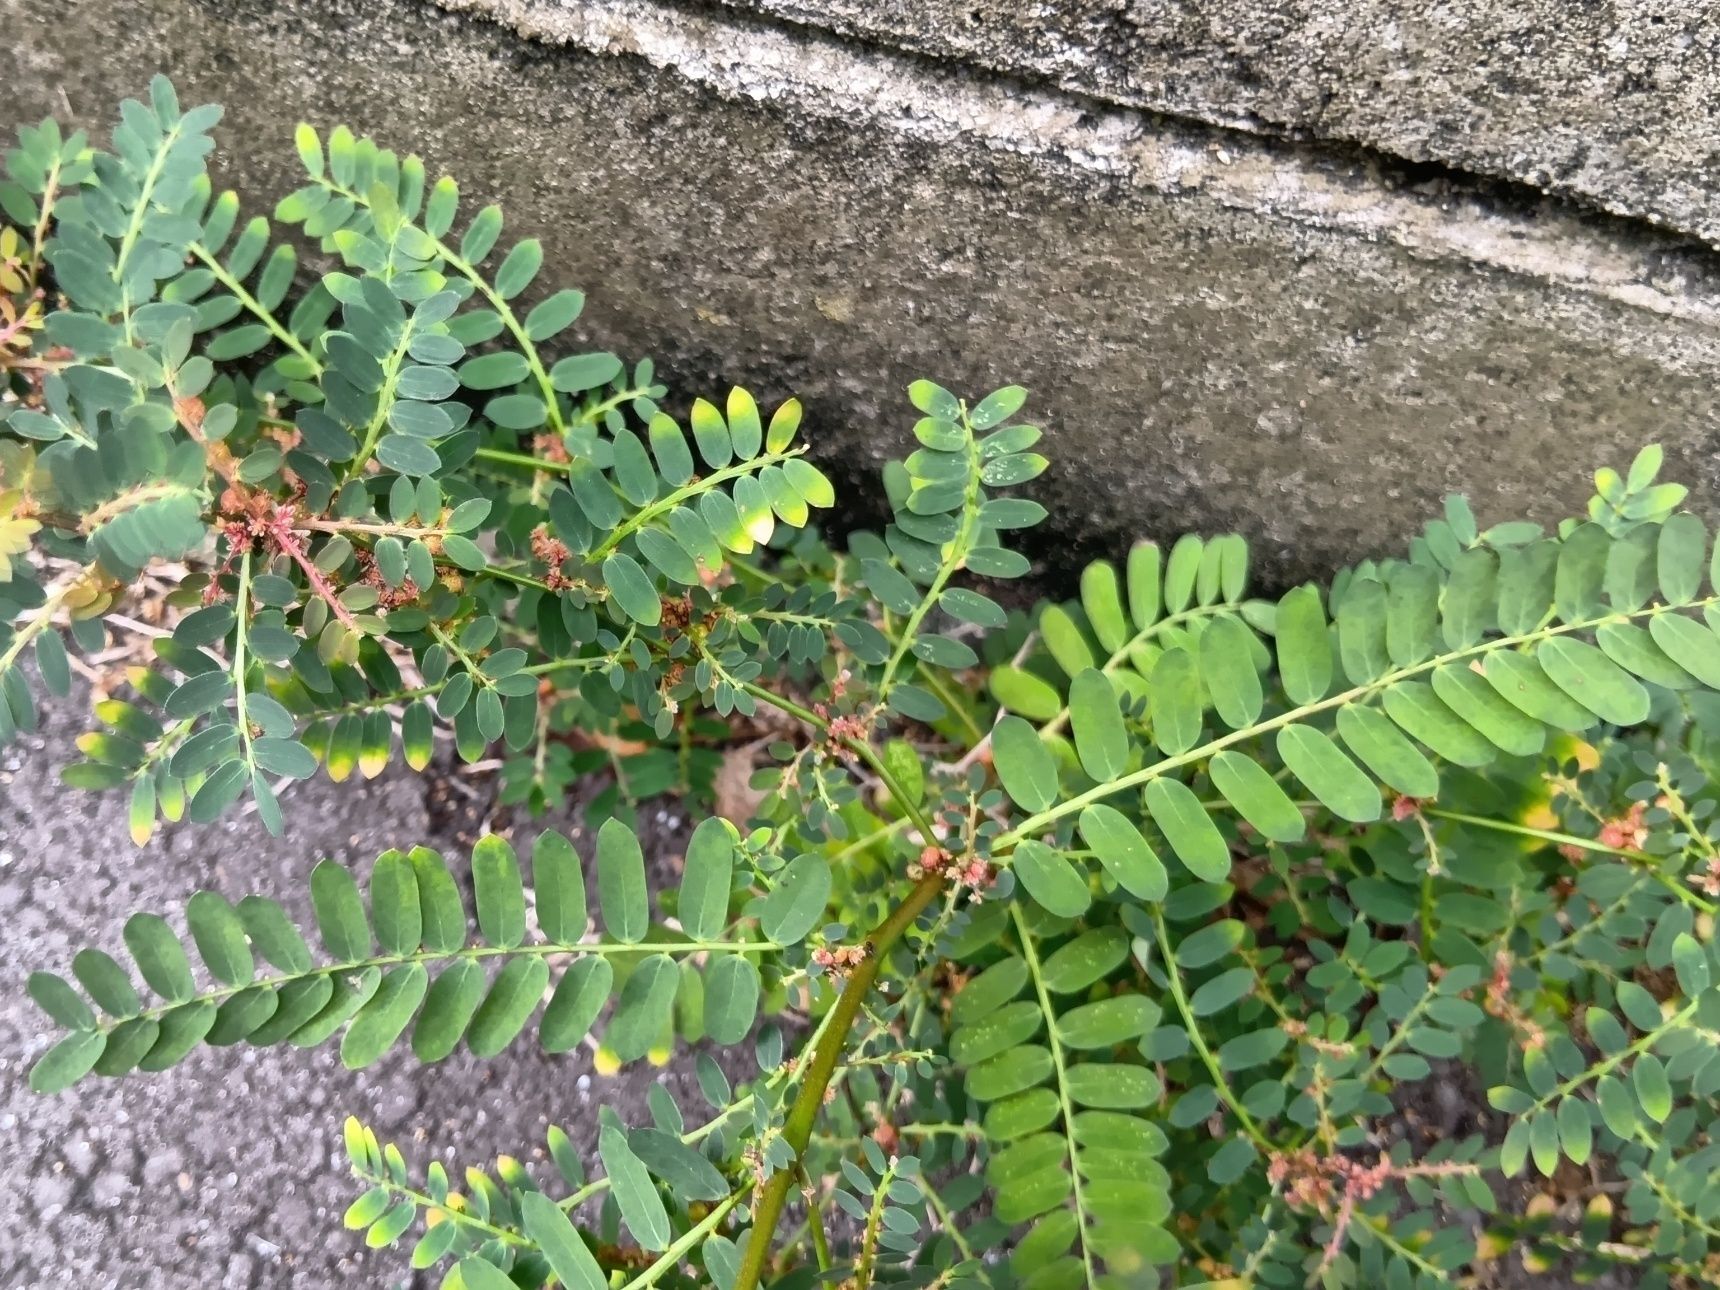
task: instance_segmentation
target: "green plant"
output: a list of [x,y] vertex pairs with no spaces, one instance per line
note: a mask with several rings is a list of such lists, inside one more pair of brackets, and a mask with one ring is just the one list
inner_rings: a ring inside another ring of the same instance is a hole
[[[275,210],[330,269],[297,295],[298,254],[204,178],[214,109],[182,110],[161,80],[101,151],[44,123],[8,155],[0,243],[0,733],[33,722],[25,652],[49,690],[68,689],[66,636],[88,649],[146,570],[182,564],[171,630],[97,712],[68,785],[130,791],[134,837],[250,799],[278,830],[282,780],[429,764],[438,731],[469,761],[501,742],[508,800],[541,807],[582,773],[611,774],[591,858],[551,831],[532,840],[529,869],[495,836],[455,872],[433,851],[386,852],[361,884],[328,862],[307,878],[320,955],[279,904],[200,891],[183,912],[205,983],[168,920],[137,913],[122,932],[134,969],[94,947],[28,988],[65,1035],[35,1063],[36,1090],[171,1066],[205,1045],[335,1042],[355,1068],[406,1042],[420,1060],[498,1055],[529,1026],[552,1053],[593,1040],[612,1064],[752,1039],[758,1072],[737,1087],[704,1049],[689,1052],[712,1115],[696,1123],[659,1087],[648,1126],[599,1115],[595,1179],[558,1128],[546,1143],[557,1177],[533,1176],[511,1157],[454,1181],[349,1122],[345,1144],[364,1189],[345,1217],[375,1247],[415,1238],[411,1258],[455,1287],[850,1286],[1447,1285],[1502,1257],[1628,1267],[1644,1286],[1714,1280],[1720,1245],[1716,951],[1720,573],[1707,532],[1646,450],[1623,478],[1605,470],[1585,519],[1481,528],[1459,499],[1397,559],[1371,561],[1273,600],[1250,598],[1244,540],[1187,538],[1087,568],[1075,602],[1009,611],[985,590],[1030,572],[1004,539],[1045,512],[1007,491],[1045,469],[1014,386],[969,403],[926,381],[910,388],[918,449],[883,472],[891,523],[832,548],[807,527],[835,492],[797,446],[798,404],[765,417],[743,390],[674,418],[650,367],[554,344],[578,318],[578,292],[536,292],[537,243],[497,252],[502,216],[491,206],[461,222],[455,184],[344,130],[296,135],[310,181]],[[709,818],[693,832],[677,889],[652,892],[627,813],[648,792],[708,798],[727,718],[776,711],[751,827]],[[1415,1128],[1417,1090],[1464,1077],[1505,1117],[1445,1138]],[[1516,1181],[1557,1177],[1586,1203],[1574,1225]]]

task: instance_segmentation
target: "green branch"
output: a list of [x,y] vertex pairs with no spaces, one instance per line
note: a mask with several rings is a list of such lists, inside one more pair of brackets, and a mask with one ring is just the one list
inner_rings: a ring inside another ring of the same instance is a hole
[[[177,122],[165,131],[142,180],[129,222],[120,242],[111,276],[115,284],[123,284],[128,262],[151,209],[155,189],[159,182],[168,157],[180,134],[181,123]],[[129,294],[127,296],[127,311],[129,311]]]
[[77,577],[66,580],[65,584],[50,593],[21,626],[15,628],[12,638],[4,652],[0,652],[0,676],[4,675],[16,662],[27,645],[51,625],[53,617],[64,604],[78,584],[98,567],[91,563]]
[[1192,1011],[1171,946],[1168,930],[1161,910],[1155,906],[1152,912],[1157,943],[1164,959],[1167,977],[1172,996],[1192,1045],[1213,1079],[1215,1090],[1231,1112],[1246,1135],[1263,1152],[1269,1154],[1276,1152],[1276,1147],[1249,1114],[1231,1088]]
[[[433,697],[444,689],[453,675],[452,671],[439,682],[394,691],[336,705],[293,711],[293,716],[300,721],[312,721],[338,717],[354,713],[367,713],[421,698]],[[607,665],[612,660],[607,656],[553,660],[520,668],[520,673],[539,676],[552,675],[565,671],[583,671]]]
[[1452,1285],[1452,1277],[1448,1272],[1434,1264],[1393,1236],[1388,1223],[1370,1215],[1358,1214],[1356,1218],[1357,1223],[1364,1228],[1387,1249],[1412,1265],[1421,1272],[1436,1279],[1440,1284]]
[[[1109,656],[1098,670],[1110,676],[1128,661],[1132,652],[1148,643],[1161,632],[1202,618],[1237,612],[1241,602],[1220,602],[1208,605],[1198,605],[1159,619],[1139,631]],[[1040,727],[1042,735],[1059,733],[1070,719],[1070,710],[1066,702],[1061,710],[1049,721]]]
[[561,462],[532,456],[528,454],[493,448],[478,448],[475,453],[476,458],[538,471],[563,474],[569,474],[574,470],[573,461]]
[[643,1290],[656,1285],[665,1274],[674,1270],[692,1249],[701,1243],[753,1189],[753,1184],[749,1182],[719,1204],[703,1219],[677,1240],[652,1264],[636,1277],[626,1282],[621,1290]]
[[[467,279],[495,312],[516,343],[542,395],[551,425],[559,436],[565,433],[567,428],[556,392],[534,343],[507,301],[477,269],[454,249],[419,225],[402,217],[402,225],[412,227],[432,242],[437,256]],[[325,176],[317,177],[318,184],[368,210],[372,206],[367,197]]]
[[[805,1079],[785,1121],[781,1136],[801,1161],[824,1101],[824,1092],[842,1057],[849,1032],[875,982],[882,963],[903,933],[936,898],[944,884],[936,874],[920,879],[889,918],[868,937],[869,953],[850,975],[810,1058]],[[755,1221],[732,1290],[757,1290],[795,1172],[787,1167],[771,1175],[755,1209]]]
[[1144,785],[1175,770],[1200,762],[1227,748],[1379,694],[1399,682],[1428,673],[1439,667],[1564,635],[1593,630],[1610,623],[1621,623],[1678,610],[1720,604],[1720,596],[1712,596],[1685,606],[1670,607],[1662,605],[1544,628],[1523,635],[1502,637],[1394,670],[1373,680],[1214,739],[1176,756],[1165,758],[1142,769],[1063,800],[1031,816],[993,841],[994,854],[1002,855],[1023,840],[1044,832],[1053,824],[1115,794]]
[[440,1202],[428,1194],[405,1185],[384,1174],[371,1171],[354,1164],[351,1171],[357,1178],[411,1202],[420,1209],[436,1212],[443,1215],[442,1219],[484,1234],[488,1237],[518,1248],[536,1249],[535,1244],[518,1231],[490,1223],[463,1209],[454,1208],[445,1202]]
[[39,284],[45,245],[59,188],[62,166],[61,159],[56,154],[44,179],[39,212],[32,233],[32,246],[27,279],[29,291],[34,292]]
[[377,447],[395,399],[395,389],[407,356],[407,350],[413,335],[412,323],[409,318],[403,325],[397,342],[382,364],[383,382],[377,394],[376,410],[366,430],[362,445],[346,469],[345,478],[350,481],[358,478]]
[[[881,758],[866,740],[843,738],[841,744],[865,760],[928,844],[936,841],[936,834],[930,822]],[[744,681],[733,681],[738,688],[827,733],[830,729],[830,722],[815,713],[755,683]]]
[[280,974],[233,985],[225,985],[124,1016],[107,1018],[83,1032],[109,1034],[124,1023],[139,1020],[156,1020],[179,1009],[205,1002],[219,1003],[235,995],[254,990],[276,990],[302,981],[360,973],[373,968],[380,970],[403,965],[425,965],[469,960],[560,955],[624,958],[629,955],[663,954],[673,957],[712,953],[737,954],[762,954],[789,948],[783,943],[767,940],[740,942],[690,941],[673,941],[544,943],[508,947],[477,945],[455,950],[376,955],[357,960],[319,965],[301,972]]
[[962,518],[957,534],[948,544],[934,579],[904,624],[900,638],[877,684],[877,693],[881,701],[888,697],[896,674],[910,651],[924,620],[936,604],[950,578],[964,566],[977,534],[982,462],[964,401],[961,406],[961,424],[967,446],[968,472],[962,504]]
[[651,391],[649,386],[636,386],[621,390],[584,408],[574,420],[573,427],[592,425],[610,411],[626,403],[649,396]]
[[295,353],[307,365],[311,378],[319,377],[324,370],[323,365],[299,339],[273,315],[201,242],[193,242],[189,249],[190,254],[204,265],[224,288],[232,294],[249,313],[256,317],[275,339]]
[[1595,853],[1608,855],[1627,860],[1639,866],[1685,903],[1710,914],[1714,913],[1720,906],[1703,898],[1668,876],[1663,867],[1666,857],[1626,848],[1613,847],[1599,841],[1572,834],[1431,807],[1423,806],[1420,813],[1431,817],[1514,835],[1534,838],[1561,846],[1569,846]]
[[544,401],[551,426],[558,435],[565,435],[567,427],[560,404],[560,398],[552,383],[534,343],[508,303],[476,268],[439,239],[434,239],[438,255],[468,279],[500,318],[522,353]]
[[1669,1032],[1679,1028],[1698,1014],[1699,1002],[1694,1000],[1664,1020],[1661,1025],[1642,1035],[1628,1046],[1598,1061],[1577,1074],[1557,1084],[1551,1091],[1537,1099],[1529,1108],[1514,1118],[1519,1120],[1542,1111],[1589,1082],[1596,1081],[1605,1076],[1629,1059],[1636,1057],[1649,1050]]
[[823,1196],[815,1193],[814,1185],[803,1164],[799,1163],[796,1168],[807,1202],[808,1217],[807,1224],[811,1237],[818,1269],[821,1273],[829,1270],[832,1264],[831,1253],[823,1220],[822,1208]]
[[231,669],[235,693],[235,720],[244,752],[243,757],[246,767],[254,773],[255,767],[252,737],[246,702],[247,641],[252,552],[248,547],[242,556],[234,607],[234,648]]
[[725,467],[681,487],[645,506],[626,519],[585,558],[594,564],[619,546],[621,542],[659,515],[668,513],[689,499],[711,491],[729,480],[756,473],[769,466],[803,455],[806,449],[800,448],[781,452],[768,452],[754,458]]
[[887,1203],[890,1184],[895,1180],[897,1160],[893,1156],[874,1188],[872,1202],[863,1232],[860,1256],[856,1266],[855,1284],[864,1287],[871,1286],[878,1237]]
[[1083,1266],[1087,1284],[1094,1285],[1096,1277],[1087,1225],[1087,1214],[1081,1172],[1077,1158],[1078,1146],[1076,1138],[1074,1105],[1067,1088],[1067,1066],[1056,1024],[1058,1014],[1043,979],[1042,967],[1033,938],[1018,902],[1011,902],[1010,911],[1035,990],[1040,1009],[1046,1020],[1048,1048],[1052,1056],[1070,1176]]

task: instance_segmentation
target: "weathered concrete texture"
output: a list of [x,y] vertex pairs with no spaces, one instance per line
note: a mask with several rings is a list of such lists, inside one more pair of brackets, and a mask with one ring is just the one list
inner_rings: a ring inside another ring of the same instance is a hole
[[[139,851],[127,839],[124,795],[75,793],[58,785],[58,769],[77,756],[72,739],[90,724],[87,699],[80,694],[50,707],[43,731],[0,751],[0,1033],[0,1152],[11,1178],[0,1198],[0,1288],[38,1290],[75,1285],[96,1290],[274,1290],[437,1283],[410,1273],[405,1250],[374,1253],[341,1226],[341,1214],[361,1190],[349,1174],[339,1139],[344,1116],[355,1113],[402,1146],[419,1175],[433,1157],[449,1168],[488,1164],[499,1151],[538,1163],[547,1123],[559,1123],[594,1163],[598,1105],[611,1105],[631,1123],[649,1123],[645,1095],[652,1081],[665,1082],[692,1119],[704,1108],[687,1061],[663,1072],[644,1066],[610,1079],[593,1075],[586,1050],[551,1058],[524,1036],[493,1062],[461,1052],[437,1067],[421,1067],[400,1049],[364,1073],[343,1070],[334,1047],[201,1050],[168,1073],[86,1083],[51,1099],[28,1092],[25,1072],[54,1037],[54,1028],[23,993],[23,978],[35,968],[65,971],[75,950],[92,944],[123,955],[120,927],[137,909],[165,913],[183,933],[183,901],[202,886],[236,899],[252,892],[277,898],[309,926],[308,871],[325,855],[358,866],[389,846],[432,845],[458,866],[490,810],[491,787],[476,779],[472,796],[393,769],[367,784],[312,782],[289,792],[286,836],[271,839],[252,816],[211,827],[169,829]],[[681,852],[685,822],[655,808],[641,818],[647,851],[665,865]],[[521,823],[515,837],[523,846],[545,825],[561,828],[588,850],[571,803],[551,820]],[[737,1053],[733,1074],[750,1073]]]
[[1246,130],[1353,143],[1407,159],[1516,181],[1720,241],[1720,209],[1714,201],[1720,150],[1720,5],[1642,0],[1575,3],[1566,0],[949,0],[723,0],[730,5],[1049,83],[1106,100]]
[[32,0],[0,0],[0,81],[13,87],[4,112],[27,117],[51,110],[105,123],[117,94],[166,69],[190,96],[227,102],[220,171],[256,200],[292,187],[290,122],[351,123],[456,172],[474,200],[500,199],[516,232],[543,236],[552,280],[590,292],[582,340],[659,356],[681,399],[743,380],[766,396],[803,395],[812,439],[850,481],[908,442],[903,386],[923,373],[970,392],[1015,379],[1033,389],[1055,469],[1035,489],[1053,507],[1059,560],[1115,550],[1134,535],[1239,526],[1260,543],[1274,579],[1319,572],[1365,553],[1394,549],[1451,488],[1471,490],[1485,518],[1555,515],[1587,494],[1586,471],[1660,437],[1713,499],[1720,304],[1713,260],[1668,241],[1538,203],[1514,205],[1446,185],[1407,187],[1343,157],[1160,120],[721,10],[686,10],[635,1],[470,0],[502,22],[455,16],[404,0],[277,5],[225,0],[68,0],[49,14]]

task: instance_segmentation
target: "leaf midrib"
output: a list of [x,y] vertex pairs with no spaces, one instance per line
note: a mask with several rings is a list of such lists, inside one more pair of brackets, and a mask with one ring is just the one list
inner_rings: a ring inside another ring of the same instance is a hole
[[1391,686],[1449,664],[1566,635],[1592,631],[1604,625],[1654,617],[1664,613],[1706,608],[1720,603],[1720,594],[1680,605],[1657,604],[1647,608],[1541,628],[1531,633],[1496,638],[1458,651],[1434,655],[1418,663],[1390,671],[1369,682],[1217,738],[1179,755],[1164,759],[1114,781],[1097,786],[1034,814],[993,841],[993,859],[1003,859],[1020,843],[1062,819],[1112,795],[1145,784],[1172,771],[1207,758],[1231,746],[1384,692]]
[[407,965],[560,954],[607,957],[660,953],[675,956],[709,953],[741,954],[773,952],[787,947],[775,941],[726,942],[722,941],[622,942],[599,941],[569,944],[545,943],[508,947],[477,945],[450,951],[423,950],[407,953],[371,956],[363,959],[319,965],[305,971],[255,979],[242,984],[228,984],[132,1014],[104,1019],[97,1026],[67,1029],[73,1033],[99,1033],[107,1036],[120,1026],[137,1020],[157,1020],[180,1008],[208,1002],[219,1003],[252,989],[280,989],[292,984],[321,977],[355,974],[374,968],[380,970]]

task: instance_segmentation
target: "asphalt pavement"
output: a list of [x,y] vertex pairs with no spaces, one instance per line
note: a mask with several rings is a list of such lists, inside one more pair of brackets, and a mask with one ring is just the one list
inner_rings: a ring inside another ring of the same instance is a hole
[[[77,756],[73,740],[90,722],[87,692],[50,704],[39,731],[0,749],[0,1152],[10,1180],[0,1191],[0,1290],[79,1286],[87,1290],[435,1285],[436,1276],[413,1282],[406,1251],[372,1252],[340,1225],[341,1214],[358,1192],[339,1145],[342,1120],[353,1113],[402,1146],[418,1172],[434,1157],[449,1167],[486,1163],[499,1152],[540,1159],[546,1126],[557,1122],[594,1161],[597,1105],[613,1105],[631,1123],[646,1122],[646,1089],[663,1078],[692,1117],[702,1107],[688,1061],[665,1073],[642,1065],[611,1078],[593,1075],[587,1051],[546,1057],[529,1032],[497,1059],[482,1062],[463,1052],[431,1069],[399,1050],[362,1074],[343,1070],[335,1048],[201,1049],[169,1073],[86,1082],[56,1097],[38,1097],[25,1087],[28,1069],[56,1032],[23,990],[26,976],[37,967],[66,972],[74,952],[91,943],[117,953],[124,919],[137,909],[164,913],[182,931],[184,900],[201,886],[235,898],[254,892],[280,899],[296,917],[308,918],[307,875],[323,856],[363,866],[384,848],[423,843],[460,857],[486,826],[512,830],[522,844],[548,823],[565,829],[589,855],[574,805],[541,822],[493,814],[493,776],[415,775],[396,765],[371,782],[300,783],[286,797],[287,833],[271,838],[253,815],[205,827],[169,826],[140,850],[127,837],[125,795],[74,791],[58,784],[58,769]],[[673,868],[680,853],[686,824],[672,802],[642,812],[641,831],[654,867]]]

